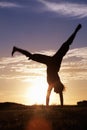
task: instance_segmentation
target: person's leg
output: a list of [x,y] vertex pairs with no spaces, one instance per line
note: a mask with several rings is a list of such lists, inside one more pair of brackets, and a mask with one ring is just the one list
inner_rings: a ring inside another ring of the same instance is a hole
[[46,101],[46,106],[50,105],[49,104],[49,101],[52,88],[50,85],[47,90]]
[[68,40],[64,42],[58,51],[53,55],[53,60],[56,62],[54,62],[57,67],[58,67],[58,71],[59,71],[62,60],[63,56],[65,56],[65,55],[69,49],[69,44],[70,46],[73,41],[77,33],[80,29],[81,28],[81,24],[79,24],[76,28],[74,32],[72,34],[68,39]]
[[13,56],[15,52],[19,52],[28,57],[31,58],[32,54],[29,52],[25,50],[15,47],[13,47],[12,53],[12,57]]
[[61,93],[63,92],[59,93],[61,106],[63,106],[63,93]]
[[29,59],[33,60],[40,63],[47,64],[45,65],[49,64],[50,59],[51,57],[46,55],[40,54],[32,54],[29,52],[25,50],[21,49],[17,47],[13,47],[12,54],[11,52],[12,56],[13,56],[15,52],[19,52],[24,55],[28,57],[29,57]]
[[81,29],[82,25],[80,23],[76,28],[75,30],[65,43],[69,45],[72,43],[78,31]]
[[67,40],[67,41],[64,42],[64,43],[60,48],[57,53],[59,54],[63,54],[61,55],[64,56],[68,50],[69,48],[69,44],[70,46],[73,41],[77,33],[80,29],[82,27],[80,23],[76,28],[75,30]]
[[57,50],[56,54],[53,56],[57,58],[58,55],[64,56],[68,50],[69,48],[69,46],[73,41],[77,33],[80,29],[82,27],[80,23],[76,28],[75,30],[67,40],[68,41],[65,41],[58,51]]
[[46,55],[40,54],[33,54],[31,59],[37,62],[42,63],[46,65],[48,65],[50,62],[51,57]]

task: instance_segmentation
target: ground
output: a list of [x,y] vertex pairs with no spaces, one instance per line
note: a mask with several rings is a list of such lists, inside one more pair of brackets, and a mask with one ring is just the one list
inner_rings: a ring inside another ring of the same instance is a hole
[[49,106],[47,107],[42,105],[40,106],[35,105],[33,106],[27,106],[17,105],[12,104],[10,105],[5,105],[2,107],[0,107],[0,130],[87,130],[87,107],[77,106],[66,106],[62,107],[58,106]]

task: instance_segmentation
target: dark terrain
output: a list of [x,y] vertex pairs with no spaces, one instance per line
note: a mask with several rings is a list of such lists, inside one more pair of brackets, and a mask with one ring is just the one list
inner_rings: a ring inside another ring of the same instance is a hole
[[43,105],[39,106],[35,105],[36,106],[26,106],[19,104],[14,103],[10,103],[6,102],[8,103],[0,103],[0,130],[87,130],[87,106],[64,106],[63,108],[59,106],[48,106],[50,107],[42,106]]

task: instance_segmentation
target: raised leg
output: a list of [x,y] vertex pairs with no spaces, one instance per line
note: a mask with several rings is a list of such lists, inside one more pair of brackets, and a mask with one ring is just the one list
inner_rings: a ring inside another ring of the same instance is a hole
[[80,23],[76,28],[74,32],[72,34],[67,40],[67,41],[64,42],[64,43],[57,52],[57,53],[53,56],[57,58],[58,55],[64,56],[68,50],[69,48],[69,44],[70,46],[73,41],[77,33],[80,29],[82,27]]
[[46,106],[50,105],[49,104],[49,101],[52,88],[50,85],[47,90],[46,101]]
[[62,60],[63,56],[65,56],[65,55],[69,49],[69,45],[71,45],[77,33],[80,29],[81,28],[81,24],[79,24],[76,28],[74,32],[72,34],[68,39],[68,40],[64,42],[60,48],[55,54],[54,56],[53,54],[53,59],[55,64],[58,68],[58,72],[59,71]]
[[71,44],[73,41],[78,31],[81,29],[82,25],[80,23],[76,28],[75,30],[65,43],[69,45],[71,45]]

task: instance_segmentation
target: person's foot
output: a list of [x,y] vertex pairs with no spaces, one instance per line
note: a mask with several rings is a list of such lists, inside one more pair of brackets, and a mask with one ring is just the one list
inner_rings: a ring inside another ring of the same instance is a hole
[[16,48],[17,47],[13,47],[13,49],[11,54],[13,57],[14,52],[15,54]]
[[76,29],[76,33],[81,27],[83,26],[80,24],[79,24]]

